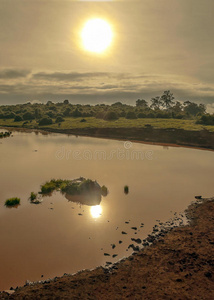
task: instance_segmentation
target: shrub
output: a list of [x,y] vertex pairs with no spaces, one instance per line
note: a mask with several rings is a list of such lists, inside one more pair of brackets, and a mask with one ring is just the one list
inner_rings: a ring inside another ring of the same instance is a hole
[[26,120],[32,120],[36,118],[34,116],[31,112],[27,112],[23,114],[23,119]]
[[60,123],[64,121],[66,121],[62,118],[64,117],[58,116],[57,117],[55,121],[55,123]]
[[136,119],[137,118],[136,113],[132,111],[128,111],[126,115],[126,119]]
[[86,122],[86,118],[85,120],[84,118],[79,121],[81,122]]
[[20,198],[14,197],[13,198],[7,199],[5,202],[5,206],[6,206],[10,207],[15,206],[20,204]]
[[15,115],[14,122],[18,122],[23,121],[23,118],[19,115],[17,115],[16,117]]
[[106,186],[104,184],[101,188],[102,197],[103,195],[104,197],[107,196],[108,192],[108,190]]
[[113,111],[109,111],[105,114],[104,119],[107,120],[117,120],[119,118],[117,113]]
[[137,115],[137,118],[146,118],[146,114],[141,112]]
[[36,199],[37,195],[36,193],[32,192],[31,191],[30,200],[32,201]]
[[39,122],[40,127],[41,126],[46,125],[51,125],[53,123],[52,119],[48,117],[46,117],[42,118]]
[[82,115],[82,113],[76,108],[72,113],[72,117],[81,117]]

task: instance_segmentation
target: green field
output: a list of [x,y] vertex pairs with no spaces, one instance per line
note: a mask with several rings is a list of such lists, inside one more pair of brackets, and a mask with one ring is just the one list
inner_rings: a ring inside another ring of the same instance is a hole
[[115,121],[106,121],[102,119],[98,119],[94,117],[88,117],[84,118],[87,122],[81,122],[82,118],[74,118],[70,117],[65,119],[64,123],[63,121],[60,126],[58,124],[54,123],[50,125],[43,126],[39,126],[37,122],[34,120],[23,126],[24,121],[16,122],[12,119],[8,119],[4,120],[0,119],[0,126],[7,126],[25,128],[31,128],[41,129],[45,128],[60,129],[68,129],[91,128],[143,128],[149,125],[153,126],[155,128],[170,128],[190,130],[199,131],[205,129],[211,132],[214,132],[214,125],[206,126],[207,125],[196,124],[194,120],[172,119],[145,118],[139,119],[132,119],[120,118]]

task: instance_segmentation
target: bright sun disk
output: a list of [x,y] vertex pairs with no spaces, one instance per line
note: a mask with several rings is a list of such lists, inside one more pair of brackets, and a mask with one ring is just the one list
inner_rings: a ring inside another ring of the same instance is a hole
[[112,32],[111,27],[107,22],[102,19],[92,19],[88,21],[87,21],[84,26],[81,34],[83,46],[86,50],[91,52],[100,53],[106,50],[110,45],[112,41]]
[[97,206],[92,206],[90,210],[91,214],[93,218],[99,218],[101,216],[102,212],[102,207],[99,205],[95,205]]

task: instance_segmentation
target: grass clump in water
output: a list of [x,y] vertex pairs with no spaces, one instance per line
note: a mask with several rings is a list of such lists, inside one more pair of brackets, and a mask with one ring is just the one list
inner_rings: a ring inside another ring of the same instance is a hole
[[125,185],[124,188],[124,193],[127,194],[129,193],[129,189],[128,185]]
[[10,207],[12,207],[20,204],[20,198],[14,197],[13,198],[7,199],[5,202],[5,206]]
[[43,194],[47,194],[51,193],[55,190],[61,190],[61,191],[66,187],[69,182],[68,180],[56,179],[58,180],[54,179],[50,180],[52,181],[47,182],[41,186],[41,192],[39,193]]
[[36,199],[37,195],[36,193],[32,192],[31,191],[30,200],[32,201]]
[[104,197],[107,196],[108,192],[108,190],[106,186],[104,184],[101,188],[102,197],[103,195]]

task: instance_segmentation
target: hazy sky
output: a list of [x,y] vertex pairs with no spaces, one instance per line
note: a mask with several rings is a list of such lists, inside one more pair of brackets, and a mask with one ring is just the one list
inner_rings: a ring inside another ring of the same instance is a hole
[[[101,103],[121,101],[132,104],[139,98],[149,99],[153,96],[160,95],[165,89],[170,89],[178,100],[190,100],[209,104],[209,109],[214,108],[214,20],[213,16],[214,8],[214,0],[181,0],[99,1],[39,0],[0,0],[0,104],[23,103],[27,101],[37,100],[44,101],[50,100],[54,101],[68,99],[72,102],[93,103]],[[106,53],[102,55],[92,54],[82,49],[80,36],[84,23],[91,18],[103,18],[111,24],[114,36],[112,45]]]

